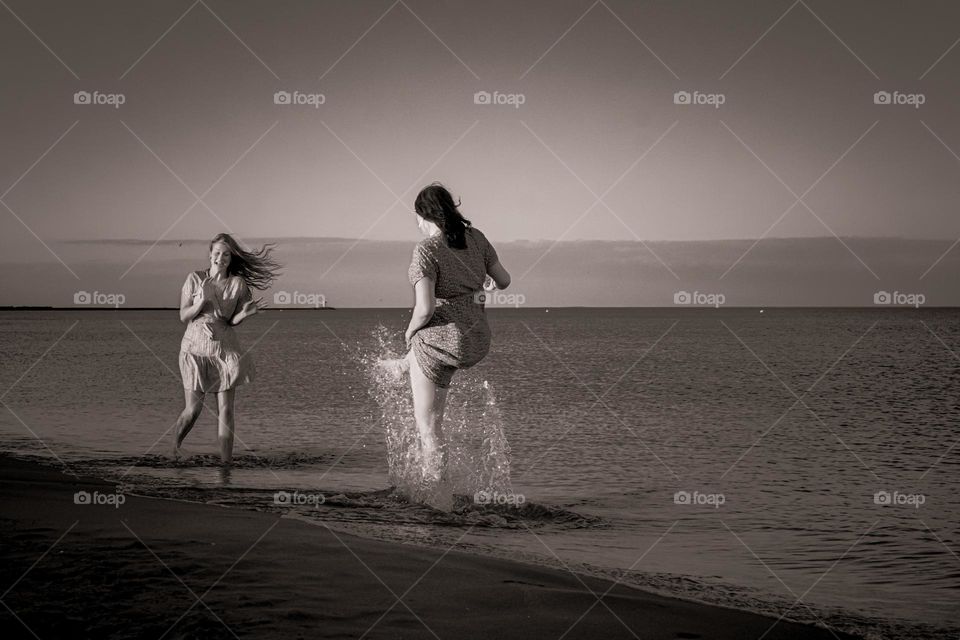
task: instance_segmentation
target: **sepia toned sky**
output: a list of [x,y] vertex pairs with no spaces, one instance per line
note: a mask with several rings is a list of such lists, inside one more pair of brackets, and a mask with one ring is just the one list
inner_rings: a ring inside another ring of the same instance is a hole
[[[146,3],[10,1],[0,11],[0,124],[4,143],[0,163],[0,261],[19,281],[0,290],[0,304],[60,304],[61,290],[136,288],[146,304],[167,304],[166,261],[175,259],[183,273],[203,265],[203,255],[175,258],[159,248],[228,231],[242,238],[340,238],[413,243],[418,238],[411,207],[418,188],[439,179],[463,200],[463,212],[496,243],[581,244],[576,287],[550,287],[559,267],[536,251],[512,253],[533,292],[542,291],[549,304],[617,304],[619,288],[639,279],[667,277],[681,289],[708,257],[681,251],[671,261],[650,243],[687,242],[689,247],[740,247],[714,274],[749,291],[762,249],[775,238],[827,238],[843,274],[877,290],[888,280],[917,286],[957,277],[951,246],[959,236],[960,105],[960,6],[950,2],[793,2],[455,1],[229,2],[214,0]],[[292,249],[291,272],[350,282],[355,242],[314,244],[322,255]],[[637,275],[603,269],[605,245],[590,241],[624,242],[653,260]],[[930,256],[910,254],[920,244],[881,244],[911,256],[868,259],[849,238],[897,238],[932,241]],[[402,287],[406,264],[392,251],[371,251],[364,266],[394,286]],[[783,272],[799,282],[830,284],[808,264],[774,252]],[[349,306],[376,306],[384,293],[371,283],[369,294]],[[276,104],[277,91],[301,97],[304,104]],[[106,104],[75,104],[76,92],[87,92]],[[676,92],[687,92],[706,104],[675,104]],[[888,92],[904,104],[875,104],[876,92]],[[476,104],[475,93],[486,91],[504,104]],[[629,304],[661,304],[638,293]]]

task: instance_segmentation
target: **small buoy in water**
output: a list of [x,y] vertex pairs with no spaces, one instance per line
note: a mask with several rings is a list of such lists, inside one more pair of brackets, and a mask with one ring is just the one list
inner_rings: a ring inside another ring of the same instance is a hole
[[549,313],[549,309],[545,309],[545,313]]
[[764,311],[762,308],[760,311],[761,315],[762,313],[763,315]]

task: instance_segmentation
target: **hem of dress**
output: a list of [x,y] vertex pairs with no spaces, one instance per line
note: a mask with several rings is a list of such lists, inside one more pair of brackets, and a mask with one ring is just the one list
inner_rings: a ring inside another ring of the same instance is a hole
[[448,366],[453,370],[448,381],[444,382],[437,377],[432,367],[428,367],[424,365],[424,360],[429,358],[423,351],[422,347],[423,343],[423,339],[415,335],[411,347],[418,364],[421,370],[428,379],[439,388],[445,389],[449,389],[452,381],[453,376],[459,368],[448,365],[442,366]]
[[251,361],[243,367],[245,356],[239,356],[238,361],[238,366],[242,366],[242,370],[226,378],[218,377],[210,382],[219,382],[214,388],[204,389],[202,384],[204,376],[196,375],[186,375],[184,368],[184,359],[196,358],[207,359],[223,359],[212,355],[194,353],[187,350],[181,349],[179,357],[181,380],[181,386],[187,391],[194,391],[202,393],[219,393],[231,390],[242,385],[252,383],[257,376]]
[[210,390],[206,390],[192,386],[183,385],[184,390],[192,391],[196,391],[204,393],[218,393],[235,389],[240,386],[253,382],[253,380],[243,380],[233,383],[230,387]]

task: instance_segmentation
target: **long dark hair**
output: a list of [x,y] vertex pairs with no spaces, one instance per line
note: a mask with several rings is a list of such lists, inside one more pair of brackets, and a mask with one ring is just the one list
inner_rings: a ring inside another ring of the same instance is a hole
[[437,225],[442,231],[449,247],[460,249],[466,249],[465,233],[466,229],[471,226],[471,222],[460,214],[458,208],[460,204],[459,200],[455,203],[449,191],[438,181],[420,190],[415,202],[416,213]]
[[210,241],[210,251],[217,242],[225,243],[230,248],[231,258],[227,270],[227,274],[240,276],[248,286],[261,290],[266,289],[280,273],[282,266],[271,257],[274,246],[273,244],[265,244],[258,250],[247,251],[243,249],[231,235],[226,233],[219,233]]

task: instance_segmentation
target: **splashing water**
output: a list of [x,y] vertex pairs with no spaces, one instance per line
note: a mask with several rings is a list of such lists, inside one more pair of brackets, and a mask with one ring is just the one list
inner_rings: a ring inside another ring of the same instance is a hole
[[487,380],[480,382],[471,372],[463,373],[462,385],[454,390],[463,395],[461,402],[448,411],[444,424],[444,435],[448,440],[448,463],[455,492],[471,494],[481,491],[492,493],[504,493],[511,490],[510,475],[509,445],[504,434],[502,422],[493,387]]
[[419,434],[414,417],[409,378],[388,362],[404,357],[399,336],[380,324],[372,333],[373,351],[360,354],[361,363],[371,382],[370,393],[379,406],[385,434],[390,481],[398,493],[411,500],[450,510],[457,496],[465,496],[471,503],[475,494],[482,491],[499,494],[511,493],[509,450],[493,386],[471,370],[458,372],[450,389],[441,430],[441,439],[446,458],[446,470],[440,482],[430,481],[425,474]]

